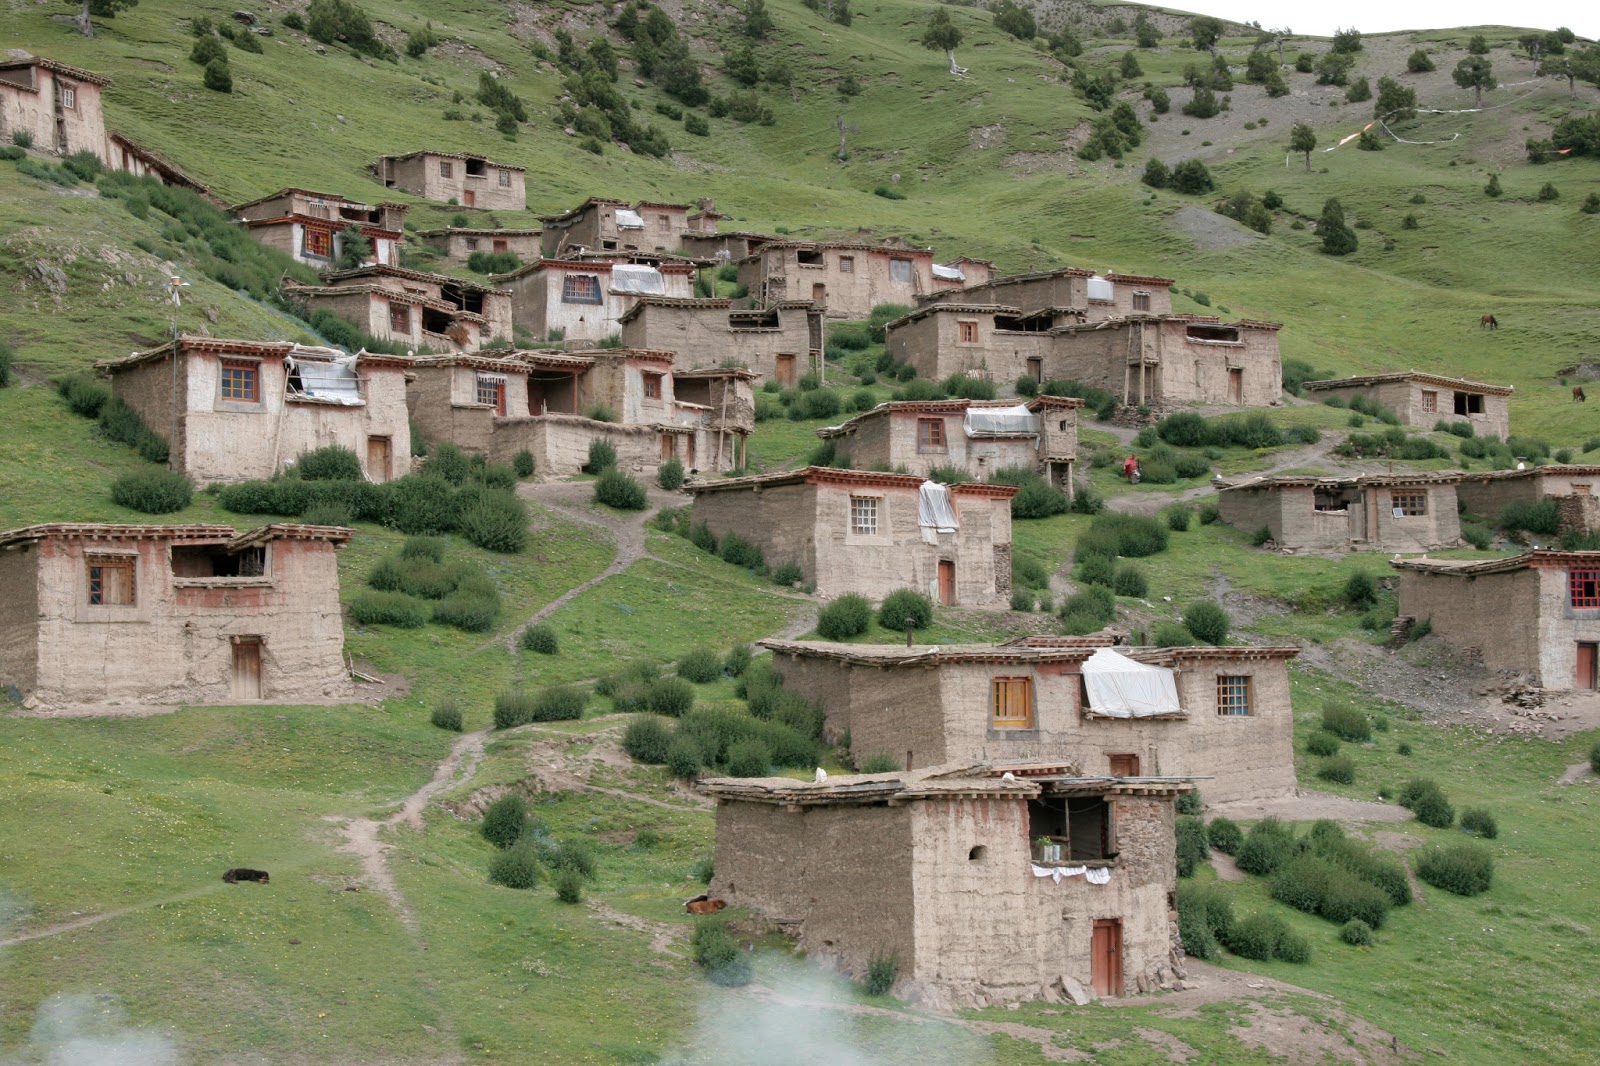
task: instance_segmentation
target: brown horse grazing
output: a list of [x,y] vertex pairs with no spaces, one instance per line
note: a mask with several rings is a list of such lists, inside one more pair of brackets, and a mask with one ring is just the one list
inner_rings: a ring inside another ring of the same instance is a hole
[[1573,402],[1586,402],[1586,398],[1584,390],[1581,386],[1574,386],[1572,389],[1572,398]]
[[1493,330],[1498,330],[1498,321],[1492,313],[1488,313],[1483,315],[1480,320],[1480,328],[1485,328]]

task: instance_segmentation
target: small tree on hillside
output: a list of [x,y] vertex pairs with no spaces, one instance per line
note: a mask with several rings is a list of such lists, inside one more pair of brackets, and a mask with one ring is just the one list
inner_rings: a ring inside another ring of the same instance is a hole
[[1475,93],[1475,107],[1481,107],[1481,99],[1484,88],[1493,89],[1496,84],[1491,61],[1479,56],[1468,56],[1457,63],[1452,75],[1455,83],[1462,88],[1473,88]]
[[1348,54],[1353,54],[1362,50],[1362,36],[1359,30],[1353,27],[1347,29],[1336,29],[1333,38],[1332,49],[1335,53]]
[[765,7],[764,0],[746,0],[744,11],[744,21],[743,32],[746,36],[757,39],[766,38],[773,30],[774,24]]
[[1219,19],[1208,16],[1201,16],[1191,19],[1189,29],[1195,48],[1208,50],[1214,57],[1216,53],[1216,45],[1223,32],[1223,23]]
[[1382,118],[1391,118],[1397,121],[1402,121],[1414,117],[1417,104],[1416,93],[1413,88],[1403,86],[1393,79],[1385,77],[1379,79],[1373,117]]
[[1316,134],[1310,126],[1304,123],[1296,123],[1291,130],[1291,139],[1288,147],[1290,151],[1304,153],[1306,173],[1310,173],[1311,169],[1310,157],[1317,144]]
[[1490,51],[1490,47],[1484,35],[1478,34],[1470,38],[1467,48],[1469,54],[1481,56],[1488,55]]
[[1130,80],[1140,77],[1143,72],[1134,52],[1130,51],[1124,53],[1120,62],[1120,71],[1122,78]]
[[960,28],[953,24],[946,9],[942,7],[935,10],[921,38],[922,45],[930,50],[945,51],[948,57],[950,73],[958,76],[966,73],[966,68],[960,67],[956,62],[954,52],[963,40],[963,34]]
[[80,32],[89,38],[94,36],[92,17],[99,17],[105,19],[113,19],[118,12],[136,7],[138,0],[65,0],[69,5],[81,7],[80,13],[74,20]]
[[1409,72],[1416,73],[1433,72],[1436,68],[1434,62],[1425,50],[1419,48],[1413,51],[1407,61],[1407,68]]
[[1026,40],[1034,38],[1037,33],[1036,19],[1031,11],[1016,4],[1011,0],[1001,0],[1000,4],[995,8],[994,23],[997,28],[1019,39]]
[[1358,241],[1354,232],[1346,223],[1342,207],[1337,199],[1331,198],[1325,202],[1322,214],[1317,224],[1317,232],[1323,243],[1323,249],[1327,254],[1339,256],[1350,254],[1357,250]]
[[1157,28],[1150,20],[1146,11],[1141,9],[1134,22],[1134,28],[1137,46],[1142,49],[1154,49],[1160,45],[1160,34]]
[[1565,77],[1569,84],[1569,95],[1576,100],[1575,80],[1584,75],[1582,60],[1578,57],[1564,54],[1556,56],[1548,56],[1540,64],[1536,73],[1542,77]]
[[339,232],[339,244],[335,261],[335,268],[341,270],[353,269],[365,265],[372,259],[373,251],[372,242],[356,227],[350,226]]

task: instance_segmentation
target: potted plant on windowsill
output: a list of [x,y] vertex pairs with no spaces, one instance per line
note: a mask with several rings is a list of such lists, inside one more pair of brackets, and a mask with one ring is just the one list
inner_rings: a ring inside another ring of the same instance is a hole
[[1048,836],[1041,836],[1034,841],[1035,860],[1047,864],[1058,863],[1062,862],[1061,845]]

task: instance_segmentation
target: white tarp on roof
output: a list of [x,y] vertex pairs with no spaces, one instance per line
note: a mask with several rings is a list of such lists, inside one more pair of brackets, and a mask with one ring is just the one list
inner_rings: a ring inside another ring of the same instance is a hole
[[932,273],[935,278],[948,280],[965,281],[965,276],[960,268],[948,265],[932,264]]
[[1088,279],[1087,286],[1087,296],[1090,301],[1112,302],[1114,298],[1113,285],[1108,279],[1098,276],[1093,276]]
[[617,264],[612,267],[611,289],[615,292],[656,295],[665,295],[666,289],[664,277],[660,271],[647,265],[627,264]]
[[1133,718],[1181,712],[1172,669],[1140,663],[1108,648],[1099,648],[1083,663],[1082,672],[1089,699],[1090,711],[1119,718]]
[[[300,395],[350,406],[363,404],[355,367],[358,356],[341,354],[330,358],[296,358],[292,353],[285,360],[288,365],[291,387],[298,378]],[[302,352],[323,352],[329,349],[296,349]]]
[[937,534],[942,533],[955,533],[959,527],[958,519],[951,503],[948,486],[931,480],[923,480],[919,492],[919,530],[923,541],[930,544],[937,544]]
[[1025,405],[1001,408],[969,407],[965,413],[964,428],[968,438],[986,434],[1003,435],[1037,434],[1039,430],[1038,419]]
[[616,212],[616,222],[619,229],[644,229],[645,225],[642,217],[636,210],[620,208]]

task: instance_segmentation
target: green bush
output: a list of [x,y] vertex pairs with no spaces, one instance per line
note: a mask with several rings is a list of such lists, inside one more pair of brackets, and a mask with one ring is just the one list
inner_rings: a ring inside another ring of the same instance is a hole
[[1162,620],[1154,623],[1151,631],[1150,640],[1155,647],[1176,647],[1191,646],[1196,643],[1196,639],[1185,626],[1178,622]]
[[623,732],[622,745],[625,752],[639,762],[655,765],[666,763],[668,759],[668,751],[673,739],[672,730],[664,720],[654,715],[642,715],[631,720]]
[[1600,742],[1590,749],[1589,760],[1592,773],[1600,774]]
[[496,697],[493,716],[495,729],[506,729],[533,721],[533,708],[536,697],[532,694],[518,690],[501,693]]
[[520,643],[524,649],[542,654],[553,655],[559,653],[559,641],[556,633],[552,627],[545,622],[526,627],[521,634]]
[[648,504],[647,494],[643,486],[635,479],[613,467],[606,467],[595,483],[594,498],[601,503],[619,510],[643,510]]
[[1113,558],[1098,554],[1083,555],[1074,570],[1074,577],[1080,584],[1110,587],[1115,579],[1115,563]]
[[675,779],[692,780],[698,775],[704,764],[704,756],[699,745],[687,737],[679,736],[674,738],[668,746],[666,756],[666,767]]
[[1353,918],[1359,918],[1374,928],[1380,927],[1386,919],[1392,899],[1382,889],[1364,880],[1356,873],[1323,856],[1308,853],[1286,862],[1273,876],[1271,890],[1273,898],[1304,912],[1320,916],[1339,925]]
[[451,532],[456,528],[458,510],[455,490],[449,482],[441,478],[423,474],[406,476],[387,483],[388,507],[387,525],[403,533],[417,535],[433,535]]
[[1306,744],[1306,752],[1312,756],[1323,757],[1337,755],[1341,743],[1339,737],[1324,729],[1319,729],[1308,738]]
[[708,648],[701,647],[692,650],[684,655],[675,666],[677,676],[691,682],[702,684],[718,680],[722,675],[722,662],[720,656],[714,651]]
[[1132,564],[1124,564],[1117,567],[1112,587],[1116,595],[1139,598],[1146,596],[1148,592],[1148,582],[1142,568]]
[[577,904],[582,902],[583,896],[584,876],[574,869],[564,869],[557,872],[554,877],[555,892],[557,900],[566,904]]
[[1514,501],[1505,506],[1500,517],[1500,526],[1507,531],[1521,531],[1544,536],[1555,536],[1559,531],[1559,504],[1553,499],[1545,499],[1535,502]]
[[1230,625],[1229,616],[1220,606],[1210,600],[1201,600],[1190,604],[1184,613],[1182,621],[1185,627],[1203,644],[1220,645],[1226,640]]
[[697,925],[691,937],[691,952],[696,963],[703,968],[709,981],[724,987],[741,987],[749,983],[753,975],[753,967],[750,959],[729,930],[726,921],[719,917],[713,917]]
[[908,629],[923,629],[929,627],[933,620],[933,607],[929,598],[914,589],[903,588],[891,592],[884,600],[877,614],[879,625],[886,629],[898,632]]
[[1177,887],[1180,938],[1187,954],[1204,959],[1213,959],[1219,954],[1218,941],[1231,935],[1234,925],[1231,897],[1216,884],[1183,881]]
[[1340,940],[1349,945],[1366,947],[1375,945],[1375,937],[1373,928],[1366,922],[1358,918],[1352,918],[1341,927],[1339,934]]
[[1446,847],[1429,849],[1416,864],[1416,871],[1419,878],[1433,886],[1463,896],[1471,896],[1483,893],[1491,887],[1493,876],[1493,859],[1487,848],[1474,844],[1457,844]]
[[1205,825],[1199,817],[1190,815],[1178,816],[1175,823],[1177,872],[1180,877],[1191,877],[1199,864],[1209,858],[1210,853]]
[[857,761],[855,769],[858,773],[867,774],[879,774],[899,772],[902,768],[902,764],[895,756],[885,753],[875,753]]
[[732,677],[740,677],[748,670],[752,661],[752,652],[750,646],[745,644],[739,644],[730,649],[723,661],[723,671]]
[[1089,534],[1104,537],[1115,536],[1117,555],[1128,558],[1148,557],[1166,550],[1169,542],[1169,530],[1165,523],[1153,517],[1120,513],[1106,513],[1096,517],[1090,524]]
[[1011,611],[1030,612],[1034,609],[1036,601],[1035,593],[1031,589],[1021,588],[1014,588],[1010,596],[1010,607]]
[[645,690],[645,701],[647,709],[655,713],[675,717],[683,717],[692,707],[695,700],[695,691],[690,683],[679,678],[657,678],[647,682]]
[[586,690],[570,685],[544,687],[536,696],[531,707],[532,717],[528,720],[538,722],[580,719],[589,696]]
[[517,452],[513,458],[512,467],[517,477],[523,479],[533,476],[536,470],[535,459],[531,452],[525,448]]
[[1322,712],[1321,730],[1347,741],[1363,743],[1372,740],[1372,730],[1370,721],[1363,712],[1346,704],[1332,700],[1325,702]]
[[182,510],[192,502],[193,485],[186,475],[175,471],[152,469],[125,474],[111,484],[111,498],[119,505],[147,514],[167,514]]
[[[142,458],[154,463],[165,464],[169,457],[168,442],[148,427],[139,413],[118,398],[113,397],[102,406],[99,416],[99,432],[106,438],[129,446],[137,451]],[[4,384],[4,351],[0,351],[0,385]]]
[[666,491],[675,491],[681,487],[685,480],[685,470],[681,461],[675,456],[659,466],[657,474],[657,481],[659,486]]
[[1415,778],[1407,781],[1401,788],[1397,800],[1400,806],[1415,811],[1416,807],[1422,798],[1427,794],[1437,792],[1442,794],[1442,790],[1436,781],[1428,778]]
[[1236,855],[1237,863],[1242,871],[1260,876],[1269,876],[1298,851],[1293,829],[1273,817],[1267,817],[1256,823],[1248,832]]
[[1166,509],[1164,513],[1168,528],[1175,532],[1185,532],[1189,530],[1193,512],[1186,504],[1178,504]]
[[765,776],[772,765],[773,756],[770,748],[759,739],[748,738],[732,743],[729,747],[724,765],[728,775],[735,777],[758,777]]
[[539,882],[540,871],[535,850],[530,843],[523,842],[509,847],[495,856],[489,866],[489,880],[493,883],[515,889],[530,889]]
[[[584,472],[592,474],[599,474],[606,469],[615,467],[617,460],[616,448],[609,442],[603,439],[595,439],[590,442],[587,461],[582,468]],[[606,419],[603,421],[614,421],[614,419]]]
[[780,565],[772,570],[771,579],[774,584],[785,587],[792,586],[803,580],[803,571],[797,563],[789,562]]
[[759,571],[765,567],[765,560],[760,548],[750,543],[735,533],[730,532],[723,539],[718,553],[722,559],[730,564]]
[[1419,798],[1413,810],[1416,817],[1425,824],[1437,828],[1449,828],[1455,821],[1455,812],[1442,790],[1434,790],[1426,793]]
[[526,506],[522,500],[510,492],[494,490],[474,492],[470,488],[462,491],[458,499],[463,500],[476,496],[458,517],[457,527],[462,536],[475,545],[485,550],[505,554],[518,554],[526,548],[528,541],[528,516]]
[[1229,950],[1240,957],[1263,961],[1270,960],[1277,955],[1280,944],[1288,930],[1282,919],[1271,912],[1258,912],[1238,921],[1224,942]]
[[509,848],[522,837],[528,822],[528,808],[524,798],[516,794],[505,794],[492,801],[486,810],[480,826],[480,832],[484,839],[500,849]]
[[865,633],[870,626],[873,614],[870,602],[865,597],[855,593],[846,593],[831,602],[820,611],[816,630],[824,640],[841,641]]
[[1355,764],[1348,756],[1336,755],[1324,760],[1317,769],[1317,776],[1322,779],[1344,784],[1353,784],[1355,777]]
[[453,701],[448,700],[433,709],[430,718],[431,723],[436,727],[456,732],[462,732],[464,728],[464,720],[461,708]]
[[1216,817],[1207,826],[1207,839],[1211,848],[1223,854],[1232,855],[1237,853],[1244,840],[1244,833],[1235,821],[1225,817]]
[[333,445],[307,451],[300,454],[293,465],[293,475],[304,480],[345,480],[360,481],[364,476],[357,456],[353,450],[341,446]]
[[1495,839],[1498,834],[1497,822],[1490,811],[1484,808],[1467,808],[1460,815],[1460,825],[1463,830],[1487,839]]
[[401,592],[393,591],[363,591],[353,598],[347,608],[351,619],[359,625],[388,625],[404,628],[419,628],[427,623],[433,613],[427,604]]
[[1184,815],[1198,815],[1202,813],[1204,808],[1203,798],[1198,788],[1192,788],[1188,791],[1179,793],[1174,802],[1174,808],[1177,814]]
[[432,613],[433,621],[468,632],[487,632],[493,629],[501,607],[501,601],[498,592],[491,587],[476,586],[469,588],[463,588],[449,594],[436,604]]

